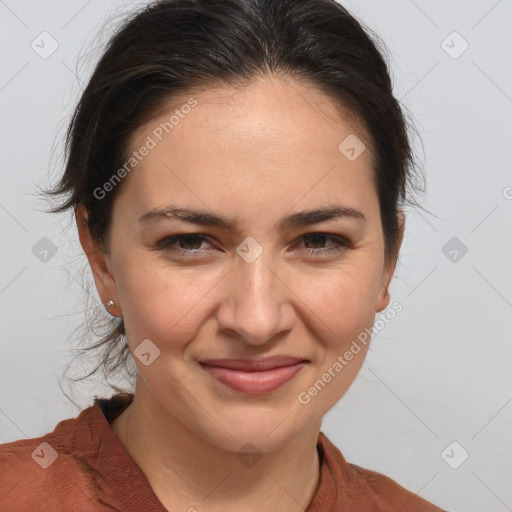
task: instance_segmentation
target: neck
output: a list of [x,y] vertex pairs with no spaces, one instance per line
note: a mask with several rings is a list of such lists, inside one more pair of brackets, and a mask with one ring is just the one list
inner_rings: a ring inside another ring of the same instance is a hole
[[214,445],[185,426],[159,405],[145,385],[138,380],[134,399],[130,405],[111,425],[112,429],[135,462],[143,472],[156,495],[167,509],[189,511],[206,509],[210,512],[237,510],[265,512],[280,510],[304,512],[314,495],[318,485],[320,471],[317,445],[320,423],[302,432],[280,450],[268,453],[258,454],[259,460],[243,456]]

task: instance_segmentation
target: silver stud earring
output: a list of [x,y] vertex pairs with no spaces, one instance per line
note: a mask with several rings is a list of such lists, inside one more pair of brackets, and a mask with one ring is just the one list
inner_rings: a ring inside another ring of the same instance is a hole
[[106,305],[106,307],[105,305],[107,311],[108,311],[110,307],[114,305],[114,302],[111,300],[109,300]]

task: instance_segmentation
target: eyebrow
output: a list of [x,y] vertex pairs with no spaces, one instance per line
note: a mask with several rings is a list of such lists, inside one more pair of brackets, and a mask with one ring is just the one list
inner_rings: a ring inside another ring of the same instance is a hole
[[[236,222],[230,220],[223,216],[210,213],[205,210],[199,210],[179,207],[171,205],[161,209],[153,209],[145,213],[139,217],[138,222],[145,224],[155,223],[161,220],[175,219],[197,225],[218,227],[230,230],[236,229]],[[282,219],[278,223],[278,228],[282,230],[286,228],[305,226],[321,222],[333,221],[339,218],[347,218],[365,222],[367,219],[361,211],[339,204],[326,207],[302,211],[291,214]]]

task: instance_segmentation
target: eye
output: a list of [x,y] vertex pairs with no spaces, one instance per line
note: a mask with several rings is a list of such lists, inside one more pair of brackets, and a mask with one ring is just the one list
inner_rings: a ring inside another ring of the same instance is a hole
[[168,250],[179,253],[186,254],[202,253],[206,252],[200,248],[202,242],[208,239],[205,235],[195,234],[184,234],[167,237],[160,241],[155,248],[160,249]]
[[346,238],[326,233],[311,233],[302,236],[301,239],[305,241],[307,245],[323,245],[328,240],[334,241],[334,244],[332,244],[326,248],[321,247],[317,248],[306,247],[305,251],[315,256],[319,256],[327,254],[339,253],[352,247],[351,242]]
[[[307,247],[303,248],[307,253],[315,256],[319,256],[338,253],[348,249],[352,247],[351,241],[343,237],[326,233],[309,233],[300,237],[300,240],[304,242]],[[158,242],[154,249],[170,251],[178,254],[187,255],[202,254],[212,252],[212,249],[205,249],[201,247],[202,243],[208,241],[208,237],[204,235],[196,233],[175,235],[167,237]],[[325,243],[329,241],[333,242],[325,248]],[[312,245],[323,246],[321,247],[308,247]]]

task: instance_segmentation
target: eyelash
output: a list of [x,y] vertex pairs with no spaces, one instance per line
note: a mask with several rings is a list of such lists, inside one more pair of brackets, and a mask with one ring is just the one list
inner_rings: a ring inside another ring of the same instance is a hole
[[[181,240],[191,237],[196,239],[207,240],[207,236],[195,233],[188,233],[186,234],[174,235],[163,239],[155,245],[155,249],[163,250],[167,250],[185,255],[199,254],[212,251],[204,251],[199,249],[189,250],[175,247],[175,244]],[[328,255],[344,251],[352,247],[351,243],[348,239],[327,233],[317,232],[313,233],[309,233],[300,237],[303,240],[310,237],[319,235],[335,241],[335,248],[325,249],[319,249],[305,248],[306,252],[313,256],[317,256]]]

